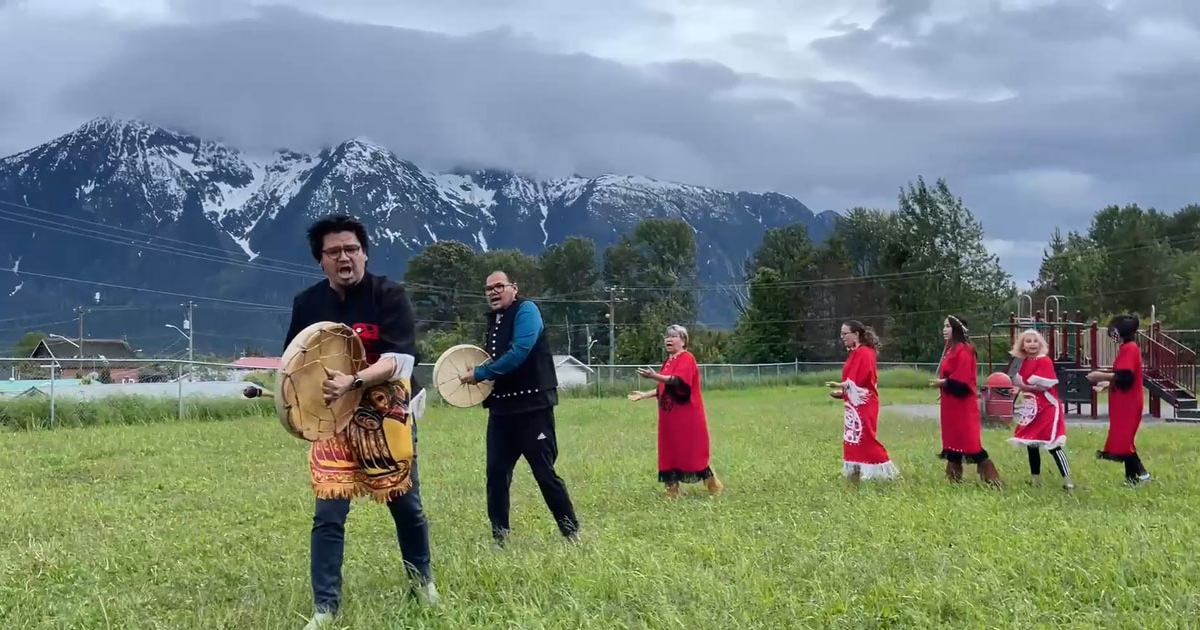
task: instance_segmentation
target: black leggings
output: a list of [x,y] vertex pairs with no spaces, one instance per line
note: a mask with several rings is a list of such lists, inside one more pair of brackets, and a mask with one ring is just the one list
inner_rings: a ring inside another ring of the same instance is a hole
[[1139,457],[1136,453],[1128,456],[1124,461],[1126,478],[1131,481],[1137,480],[1139,475],[1147,473]]
[[[1069,477],[1070,473],[1069,464],[1065,453],[1060,446],[1049,450],[1050,455],[1052,456],[1060,473],[1064,478]],[[1040,475],[1041,462],[1039,448],[1035,446],[1027,447],[1029,459],[1030,471],[1032,475]]]

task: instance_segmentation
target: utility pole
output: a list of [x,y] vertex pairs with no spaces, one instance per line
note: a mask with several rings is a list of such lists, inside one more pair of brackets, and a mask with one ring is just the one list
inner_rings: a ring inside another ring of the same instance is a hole
[[184,328],[188,331],[187,335],[189,343],[189,351],[188,349],[189,362],[194,362],[194,339],[195,331],[193,314],[194,302],[189,300],[184,306],[186,306],[188,310],[188,314],[187,318],[184,322]]
[[[615,352],[616,348],[615,337],[615,300],[616,286],[607,288],[610,294],[609,305],[609,342],[610,350],[609,365],[614,367],[615,363]],[[610,373],[612,370],[610,366]]]
[[79,330],[78,334],[79,338],[78,349],[78,358],[81,359],[85,358],[84,351],[84,314],[89,311],[82,306],[78,306],[75,310],[78,314],[78,322]]

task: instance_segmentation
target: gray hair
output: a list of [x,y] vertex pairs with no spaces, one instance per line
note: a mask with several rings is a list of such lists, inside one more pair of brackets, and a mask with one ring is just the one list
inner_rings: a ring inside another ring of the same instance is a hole
[[666,336],[670,336],[673,334],[679,337],[683,342],[684,347],[687,347],[689,342],[689,337],[687,329],[680,325],[671,325],[666,328]]

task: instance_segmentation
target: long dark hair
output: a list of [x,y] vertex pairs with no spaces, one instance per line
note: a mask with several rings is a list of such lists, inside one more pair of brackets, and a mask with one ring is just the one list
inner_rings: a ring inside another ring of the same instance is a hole
[[880,340],[872,328],[865,325],[857,320],[849,320],[843,323],[853,332],[857,334],[859,340],[859,344],[873,348],[878,348],[880,344]]
[[966,319],[955,315],[948,315],[946,319],[949,323],[951,329],[951,333],[950,337],[947,341],[947,346],[952,347],[957,344],[964,344],[968,346],[973,346],[967,334],[968,329]]

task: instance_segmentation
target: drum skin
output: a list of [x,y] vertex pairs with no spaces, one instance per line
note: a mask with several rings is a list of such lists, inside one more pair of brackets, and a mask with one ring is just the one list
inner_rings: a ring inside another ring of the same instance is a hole
[[483,349],[469,344],[460,344],[446,350],[435,363],[434,374],[435,387],[442,399],[453,406],[462,408],[471,407],[480,404],[490,395],[493,383],[489,381],[468,385],[460,382],[459,378],[480,365],[490,362],[490,357]]
[[327,377],[326,370],[356,375],[368,366],[363,343],[348,325],[326,321],[312,324],[296,335],[283,354],[277,378],[275,397],[276,407],[282,426],[293,436],[311,442],[325,440],[342,431],[350,421],[361,401],[362,390],[352,390],[328,406],[324,403],[322,386]]

